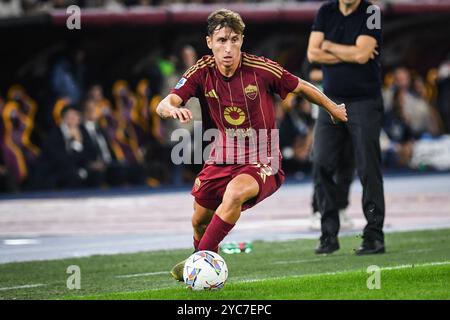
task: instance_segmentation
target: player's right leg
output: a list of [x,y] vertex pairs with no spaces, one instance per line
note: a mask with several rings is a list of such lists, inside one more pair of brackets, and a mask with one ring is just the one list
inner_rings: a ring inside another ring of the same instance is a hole
[[[193,235],[194,247],[194,251],[197,251],[199,243],[206,229],[214,214],[214,210],[207,209],[199,204],[194,200],[194,213],[192,217],[192,222],[194,237]],[[186,259],[185,259],[174,266],[170,272],[173,278],[178,281],[183,281],[183,272],[184,266]]]

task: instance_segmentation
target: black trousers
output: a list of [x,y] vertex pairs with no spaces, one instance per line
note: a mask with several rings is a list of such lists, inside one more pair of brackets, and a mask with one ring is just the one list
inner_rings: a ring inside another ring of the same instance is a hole
[[339,203],[336,182],[334,178],[340,161],[347,161],[341,158],[346,143],[350,140],[353,146],[356,168],[363,188],[362,207],[367,223],[362,234],[365,240],[384,240],[383,228],[385,212],[383,181],[381,170],[381,155],[379,139],[383,118],[383,104],[381,98],[348,102],[338,99],[332,99],[338,103],[346,103],[348,118],[348,123],[333,124],[328,113],[322,107],[316,124],[313,151],[314,170],[313,170],[316,201],[322,216],[321,222],[322,238],[339,235]]
[[[339,159],[336,165],[336,170],[334,178],[336,183],[336,203],[338,210],[344,209],[348,207],[349,203],[349,198],[350,188],[353,181],[355,169],[353,146],[350,139],[348,139],[343,142],[343,144]],[[314,190],[312,201],[312,206],[313,212],[321,212],[317,203],[316,190]]]

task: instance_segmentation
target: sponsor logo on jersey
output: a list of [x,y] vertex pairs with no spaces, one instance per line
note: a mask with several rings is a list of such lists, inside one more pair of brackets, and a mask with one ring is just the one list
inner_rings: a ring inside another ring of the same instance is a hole
[[233,106],[229,106],[231,107],[226,107],[224,111],[224,117],[227,122],[232,125],[240,125],[245,121],[246,117],[244,112],[239,107]]
[[234,137],[240,138],[244,138],[256,136],[256,131],[252,128],[226,128],[225,131],[227,137],[232,138],[236,138]]

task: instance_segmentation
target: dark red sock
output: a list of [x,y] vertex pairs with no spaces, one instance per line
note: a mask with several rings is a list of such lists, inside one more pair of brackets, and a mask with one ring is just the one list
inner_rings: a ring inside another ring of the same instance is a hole
[[194,250],[197,251],[198,251],[198,247],[200,242],[200,240],[195,239],[195,237],[193,238]]
[[224,221],[218,216],[215,213],[199,243],[198,250],[207,250],[211,251],[218,252],[218,248],[219,244],[231,230],[234,226],[234,224],[230,224]]
[[[194,245],[194,252],[196,252],[200,250],[198,249],[200,241],[195,239],[196,238],[193,238],[194,242],[193,241]],[[218,246],[213,249],[215,250],[211,250],[217,253],[218,251]]]

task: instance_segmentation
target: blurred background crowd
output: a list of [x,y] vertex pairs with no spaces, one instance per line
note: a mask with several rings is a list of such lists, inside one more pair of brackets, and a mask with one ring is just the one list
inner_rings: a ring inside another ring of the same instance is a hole
[[[171,160],[172,142],[169,137],[174,129],[181,127],[193,132],[195,124],[181,125],[173,121],[161,120],[156,114],[156,106],[177,82],[185,70],[194,64],[201,55],[209,53],[204,43],[203,23],[194,26],[156,27],[90,27],[80,36],[66,38],[64,28],[23,26],[10,29],[4,41],[9,47],[2,49],[2,71],[0,85],[0,192],[86,188],[106,188],[114,186],[145,185],[156,187],[166,185],[176,186],[192,182],[202,165],[174,165]],[[431,18],[435,27],[423,31],[423,25],[414,27],[422,32],[411,32],[411,23],[400,24],[398,18],[391,18],[391,25],[402,25],[386,36],[383,57],[383,91],[385,119],[381,140],[384,169],[389,170],[450,170],[450,69],[449,40],[448,26],[443,29],[439,19]],[[308,64],[305,57],[306,47],[311,21],[307,20],[294,24],[265,25],[275,36],[260,32],[261,25],[249,26],[243,50],[274,59],[294,73],[320,87],[322,78],[321,66]],[[277,101],[277,115],[284,169],[289,177],[301,179],[311,173],[310,160],[317,107],[299,97],[289,96],[283,101]],[[5,17],[4,7],[15,4],[18,13],[66,7],[74,1],[0,0],[0,14]],[[85,0],[73,2],[85,7],[118,7],[136,5],[164,5],[166,1]],[[201,112],[197,101],[192,98],[188,105],[193,111],[195,120],[201,120]],[[419,44],[415,42],[426,38],[435,40]],[[439,31],[444,32],[438,37],[431,37]],[[179,1],[201,3],[212,1]]]
[[[30,14],[42,12],[48,12],[57,9],[65,9],[71,5],[77,5],[81,8],[99,8],[110,11],[119,11],[134,7],[157,6],[163,6],[177,4],[231,4],[254,3],[284,3],[307,2],[322,2],[322,0],[0,0],[0,16],[17,16],[26,14]],[[379,4],[402,3],[412,3],[416,0],[377,0],[372,2]],[[448,0],[433,0],[433,3],[440,2],[444,3]]]

